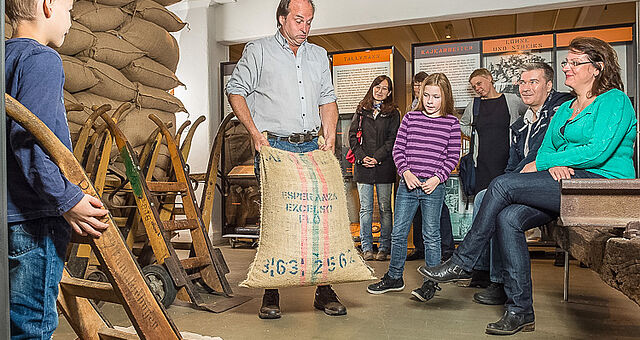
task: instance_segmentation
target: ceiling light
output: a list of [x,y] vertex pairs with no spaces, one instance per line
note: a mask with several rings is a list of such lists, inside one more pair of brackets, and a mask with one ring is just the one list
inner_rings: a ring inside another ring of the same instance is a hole
[[452,34],[453,28],[452,24],[447,24],[445,27],[445,37],[446,39],[450,39],[452,38]]

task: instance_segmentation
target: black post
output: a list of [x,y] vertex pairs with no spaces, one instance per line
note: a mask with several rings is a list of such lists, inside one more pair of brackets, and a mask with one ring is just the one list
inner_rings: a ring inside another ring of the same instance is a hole
[[[9,300],[9,282],[8,277],[9,273],[8,262],[8,241],[7,213],[6,170],[6,117],[4,96],[2,95],[0,113],[0,338],[5,339],[10,339]],[[1,43],[0,52],[0,57],[2,61],[2,67],[0,71],[0,87],[5,94],[5,45]],[[4,37],[5,27],[5,3],[3,0],[0,5],[0,36]]]

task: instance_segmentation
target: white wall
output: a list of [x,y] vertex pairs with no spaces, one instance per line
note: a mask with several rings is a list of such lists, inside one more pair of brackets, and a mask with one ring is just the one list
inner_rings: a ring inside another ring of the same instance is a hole
[[[180,50],[180,59],[176,73],[177,77],[187,86],[175,88],[175,94],[184,104],[189,114],[177,113],[177,127],[188,119],[194,122],[199,116],[203,115],[208,119],[196,129],[188,162],[192,173],[206,172],[213,139],[220,121],[219,100],[219,63],[228,60],[228,48],[215,41],[216,26],[212,18],[218,6],[210,6],[210,0],[189,0],[167,7],[189,25],[179,32],[173,33],[179,44]],[[220,196],[217,191],[210,233],[214,242],[221,240],[221,223]],[[202,185],[196,193],[196,197],[200,199]]]
[[[311,35],[343,32],[402,25],[493,15],[527,12],[610,3],[606,0],[315,0],[317,11],[313,22]],[[226,44],[238,43],[269,35],[275,32],[275,11],[279,0],[238,0],[238,2],[223,5],[216,13],[217,40]],[[631,0],[621,0],[615,2],[622,2]]]

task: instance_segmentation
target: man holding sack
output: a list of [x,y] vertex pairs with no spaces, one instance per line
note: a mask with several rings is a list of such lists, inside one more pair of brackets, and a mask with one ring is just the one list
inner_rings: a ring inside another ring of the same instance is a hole
[[[248,131],[256,152],[255,174],[260,180],[259,161],[259,153],[263,145],[279,149],[299,153],[306,153],[315,150],[334,151],[338,110],[329,68],[329,63],[326,50],[307,41],[311,23],[314,17],[315,7],[312,0],[281,0],[276,11],[278,30],[275,35],[248,43],[227,85],[226,92],[233,111]],[[323,311],[329,315],[346,315],[346,308],[338,299],[330,285],[318,285],[315,294],[314,307]],[[279,294],[277,289],[266,289],[258,316],[263,319],[280,319]],[[318,146],[318,135],[321,125],[325,143]]]

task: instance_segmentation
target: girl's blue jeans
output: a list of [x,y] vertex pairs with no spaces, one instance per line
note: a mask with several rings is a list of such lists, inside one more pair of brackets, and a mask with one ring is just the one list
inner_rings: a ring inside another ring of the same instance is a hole
[[[440,216],[444,199],[445,189],[444,184],[440,183],[431,194],[427,194],[419,188],[412,190],[408,189],[405,182],[401,179],[398,187],[395,204],[394,223],[391,238],[391,256],[388,273],[391,278],[397,279],[402,277],[407,254],[407,238],[410,231],[411,223],[419,205],[422,212],[422,230],[425,252],[425,262],[427,266],[434,266],[439,264],[441,260]],[[425,178],[420,178],[420,181],[425,181]]]

